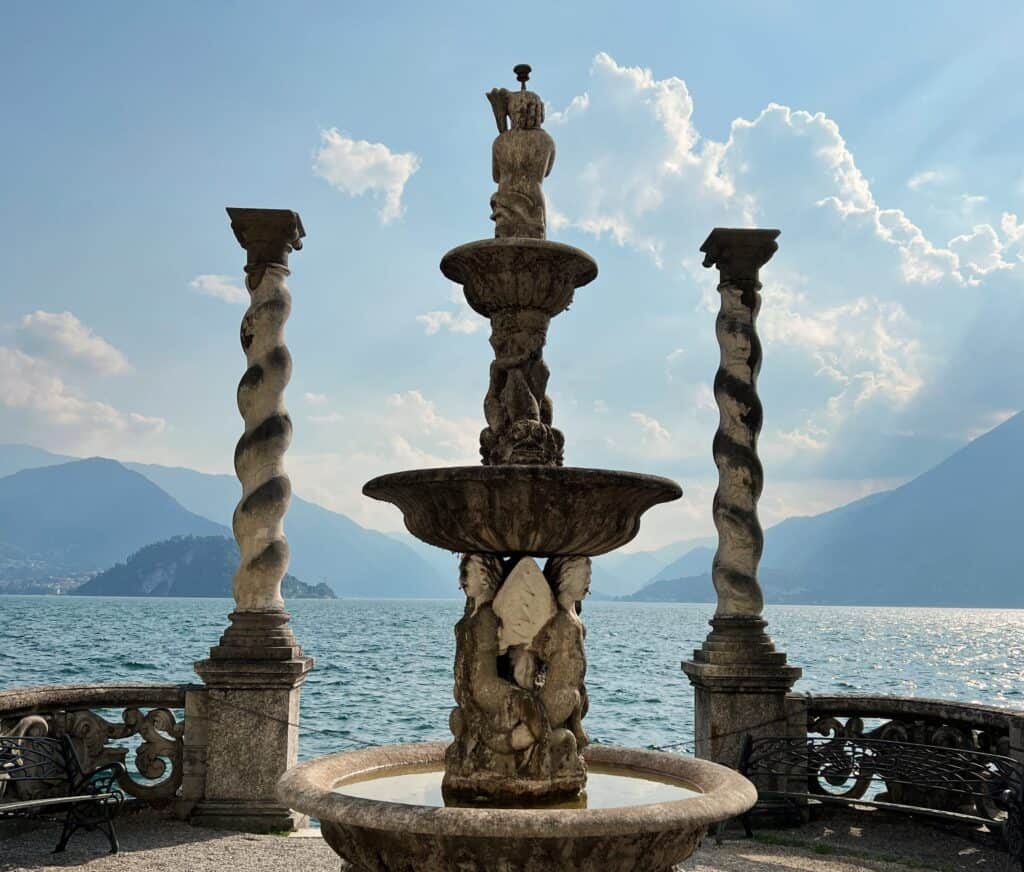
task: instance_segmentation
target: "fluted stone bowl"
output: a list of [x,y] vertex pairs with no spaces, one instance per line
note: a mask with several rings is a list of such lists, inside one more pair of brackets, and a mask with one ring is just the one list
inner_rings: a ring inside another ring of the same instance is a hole
[[440,265],[444,276],[463,286],[468,305],[486,318],[506,309],[535,309],[554,316],[565,310],[572,301],[576,289],[593,281],[599,272],[596,262],[582,250],[565,244],[538,239],[516,238],[483,239],[462,245],[445,254]]
[[698,793],[681,800],[601,809],[507,809],[472,807],[437,807],[360,798],[334,791],[337,784],[360,776],[385,777],[416,767],[443,767],[445,742],[380,747],[333,754],[304,763],[286,772],[278,784],[278,798],[290,807],[319,819],[324,839],[357,872],[491,872],[514,869],[518,872],[666,872],[690,855],[709,826],[743,813],[757,801],[756,789],[748,780],[723,766],[683,756],[610,746],[590,746],[585,753],[588,764],[628,771],[631,775],[681,782]]
[[434,468],[393,473],[374,478],[363,487],[364,495],[394,504],[402,510],[407,529],[422,541],[458,553],[530,554],[537,556],[568,555],[595,556],[611,551],[633,540],[639,529],[641,515],[655,505],[677,499],[683,494],[678,484],[662,477],[627,472],[567,467],[517,465]]

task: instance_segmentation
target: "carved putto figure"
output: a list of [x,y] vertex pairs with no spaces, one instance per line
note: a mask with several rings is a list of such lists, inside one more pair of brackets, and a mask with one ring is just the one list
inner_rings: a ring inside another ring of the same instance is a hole
[[519,64],[514,69],[522,90],[511,92],[504,88],[494,88],[486,95],[492,106],[499,133],[492,146],[492,175],[499,188],[490,200],[496,237],[521,237],[542,239],[546,238],[546,212],[542,186],[543,179],[550,174],[555,158],[555,142],[541,126],[544,120],[544,104],[539,95],[525,89],[531,69],[529,65]]
[[573,795],[583,787],[586,767],[580,754],[588,741],[581,722],[586,713],[584,630],[578,616],[578,605],[590,588],[590,560],[585,557],[550,558],[543,574],[533,559],[525,556],[511,565],[492,555],[470,554],[462,558],[460,583],[467,596],[466,613],[456,626],[455,695],[457,706],[451,713],[450,724],[454,739],[446,754],[445,790],[450,794],[465,796],[513,797]]
[[488,391],[483,405],[488,426],[481,434],[481,454],[485,465],[518,464],[562,465],[564,438],[561,432],[552,426],[553,404],[546,392],[549,370],[542,357],[549,319],[544,313],[528,309],[497,313],[492,318],[492,333],[490,341],[496,357],[491,365]]

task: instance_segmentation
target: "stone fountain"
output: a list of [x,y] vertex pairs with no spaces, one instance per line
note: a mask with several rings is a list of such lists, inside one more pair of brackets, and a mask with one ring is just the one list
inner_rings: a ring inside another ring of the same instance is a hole
[[480,444],[482,466],[402,471],[367,482],[364,494],[399,506],[409,530],[424,542],[462,555],[459,582],[466,596],[465,613],[455,626],[455,706],[450,715],[451,742],[382,747],[332,755],[295,767],[278,784],[281,801],[320,820],[325,839],[351,867],[363,872],[468,870],[603,870],[667,870],[690,854],[708,825],[747,810],[757,798],[752,784],[723,766],[676,755],[589,744],[583,724],[587,711],[585,636],[580,604],[590,588],[591,557],[612,551],[633,539],[646,509],[682,496],[677,483],[641,473],[563,467],[564,435],[555,427],[543,352],[549,321],[569,307],[576,290],[597,278],[597,264],[582,250],[547,240],[543,180],[554,166],[555,142],[543,129],[544,101],[526,87],[530,67],[515,67],[520,90],[493,89],[487,94],[499,131],[492,148],[495,191],[490,202],[496,237],[459,246],[442,257],[441,272],[463,287],[469,306],[490,320],[493,352]]

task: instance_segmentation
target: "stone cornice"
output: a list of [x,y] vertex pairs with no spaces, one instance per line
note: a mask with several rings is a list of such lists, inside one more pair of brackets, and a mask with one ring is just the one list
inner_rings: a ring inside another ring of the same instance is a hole
[[272,264],[278,264],[287,267],[289,254],[293,250],[300,250],[305,233],[300,216],[292,210],[227,207],[227,212],[231,220],[231,227],[238,242],[247,252],[247,271]]
[[700,251],[705,254],[703,267],[718,267],[722,282],[733,281],[758,281],[758,269],[769,261],[779,247],[775,240],[781,233],[776,229],[757,229],[715,228],[701,246]]

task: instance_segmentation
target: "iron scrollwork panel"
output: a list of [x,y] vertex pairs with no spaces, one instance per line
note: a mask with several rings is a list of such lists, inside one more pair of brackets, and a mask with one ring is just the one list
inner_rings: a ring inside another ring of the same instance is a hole
[[[8,735],[60,736],[65,735],[71,738],[83,769],[88,771],[113,763],[123,763],[130,749],[120,741],[138,736],[140,741],[135,749],[134,760],[137,777],[126,769],[118,773],[118,785],[126,794],[158,807],[172,800],[178,792],[183,776],[184,723],[177,721],[171,709],[160,707],[144,712],[135,707],[128,707],[121,713],[121,723],[113,722],[90,710],[63,710],[38,713],[23,717],[13,722],[0,724],[0,733]],[[38,795],[46,789],[45,785],[18,784],[18,798],[29,798],[25,791]],[[0,799],[4,796],[4,784],[0,777]]]
[[[841,794],[850,798],[864,798],[873,783],[883,783],[884,791],[875,795],[875,799],[920,807],[977,814],[995,822],[1004,816],[1005,804],[992,795],[1000,781],[997,773],[984,774],[968,762],[971,758],[942,755],[949,763],[948,778],[938,778],[933,786],[923,790],[913,779],[897,778],[892,774],[900,770],[894,761],[866,759],[858,760],[857,777]],[[878,719],[882,722],[867,729],[863,717],[848,716],[844,722],[836,715],[822,713],[811,716],[807,732],[835,739],[871,739],[1007,756],[1009,752],[1009,732],[986,727],[950,723],[926,718]],[[835,785],[844,770],[838,759],[813,789],[835,793]],[[974,796],[968,797],[961,788],[969,782],[974,786]],[[939,759],[933,751],[928,760]]]

